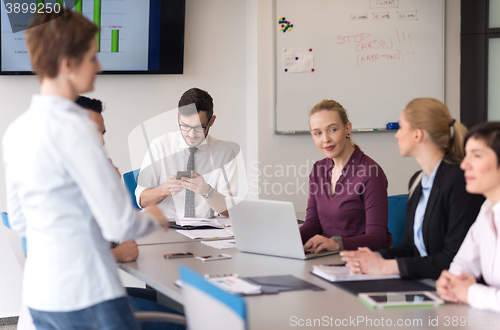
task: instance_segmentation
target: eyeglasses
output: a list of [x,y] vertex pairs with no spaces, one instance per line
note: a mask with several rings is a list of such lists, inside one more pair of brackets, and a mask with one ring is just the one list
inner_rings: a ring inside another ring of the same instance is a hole
[[191,129],[195,131],[193,132],[201,133],[205,132],[205,131],[209,125],[212,116],[208,119],[208,123],[206,125],[190,126],[185,124],[181,124],[180,120],[178,117],[178,122],[180,130],[183,131],[187,132],[191,131]]

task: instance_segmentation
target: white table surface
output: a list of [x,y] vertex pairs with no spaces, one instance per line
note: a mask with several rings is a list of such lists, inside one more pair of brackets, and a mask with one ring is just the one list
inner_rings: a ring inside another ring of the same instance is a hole
[[[357,297],[309,273],[312,269],[312,265],[341,262],[338,255],[319,258],[306,261],[244,253],[231,249],[220,250],[209,247],[197,241],[184,243],[149,245],[139,246],[140,257],[134,262],[119,265],[120,268],[136,277],[172,299],[182,304],[183,300],[181,289],[173,284],[178,278],[178,266],[183,264],[202,274],[224,274],[237,273],[240,277],[278,275],[293,275],[325,289],[325,291],[306,291],[284,292],[274,295],[266,295],[246,297],[250,329],[281,329],[337,327],[343,324],[358,329],[381,328],[432,329],[449,329],[453,328],[464,329],[500,329],[500,314],[476,310],[464,305],[448,304],[442,307],[383,310],[372,310],[360,302]],[[206,262],[199,261],[194,258],[164,260],[163,253],[192,252],[195,256],[224,253],[232,255],[232,259]],[[309,322],[316,322],[316,326],[306,326]],[[398,322],[403,322],[403,326],[397,326]],[[404,322],[413,324],[405,327]],[[439,325],[433,327],[429,322]]]

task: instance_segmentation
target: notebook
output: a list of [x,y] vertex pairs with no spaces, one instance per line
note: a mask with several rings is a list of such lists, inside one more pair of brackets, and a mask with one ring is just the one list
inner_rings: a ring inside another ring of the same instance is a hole
[[327,280],[332,282],[353,281],[379,280],[400,278],[400,275],[379,275],[357,274],[353,274],[348,267],[344,266],[332,265],[314,265],[312,273]]

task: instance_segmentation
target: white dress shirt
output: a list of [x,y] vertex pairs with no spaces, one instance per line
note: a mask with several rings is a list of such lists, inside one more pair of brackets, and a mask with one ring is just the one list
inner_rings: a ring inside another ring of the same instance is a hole
[[[153,188],[165,183],[168,176],[175,175],[179,171],[186,171],[189,154],[189,147],[184,140],[180,132],[170,132],[153,140],[143,161],[137,181],[136,196],[137,203],[140,207],[140,195],[146,188]],[[194,156],[194,171],[202,175],[207,183],[224,196],[237,196],[237,162],[232,148],[225,142],[207,135],[205,141],[198,146]],[[169,219],[184,217],[186,189],[175,195],[166,198],[157,205]],[[195,193],[195,217],[210,217],[210,207],[203,196]]]
[[134,212],[126,192],[114,168],[105,154],[95,126],[82,108],[67,99],[53,95],[34,95],[29,109],[10,125],[3,139],[3,150],[6,176],[7,206],[12,229],[27,239],[27,259],[24,272],[23,300],[26,305],[35,310],[55,312],[73,311],[89,307],[104,301],[124,296],[125,292],[120,282],[108,241],[122,241],[147,234],[159,226],[151,215]]
[[500,312],[500,240],[499,236],[500,230],[500,202],[494,205],[487,199],[483,204],[480,212],[475,222],[470,228],[459,250],[450,266],[450,272],[456,275],[466,273],[478,278],[482,276],[487,285],[479,284],[474,284],[469,287],[468,292],[468,304],[474,308],[490,310]]

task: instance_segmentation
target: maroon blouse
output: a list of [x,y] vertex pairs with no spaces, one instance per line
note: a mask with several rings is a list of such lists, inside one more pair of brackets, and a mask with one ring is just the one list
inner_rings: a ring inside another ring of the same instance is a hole
[[309,196],[305,222],[300,228],[303,244],[315,235],[324,233],[328,237],[341,236],[343,240],[344,250],[354,250],[360,247],[368,247],[374,251],[389,247],[393,240],[388,230],[388,198],[387,191],[388,181],[382,169],[376,162],[366,155],[356,145],[355,150],[342,170],[342,173],[335,186],[335,194],[331,196],[330,189],[332,176],[331,172],[334,165],[332,159],[326,158],[316,162],[310,175],[309,186]]

